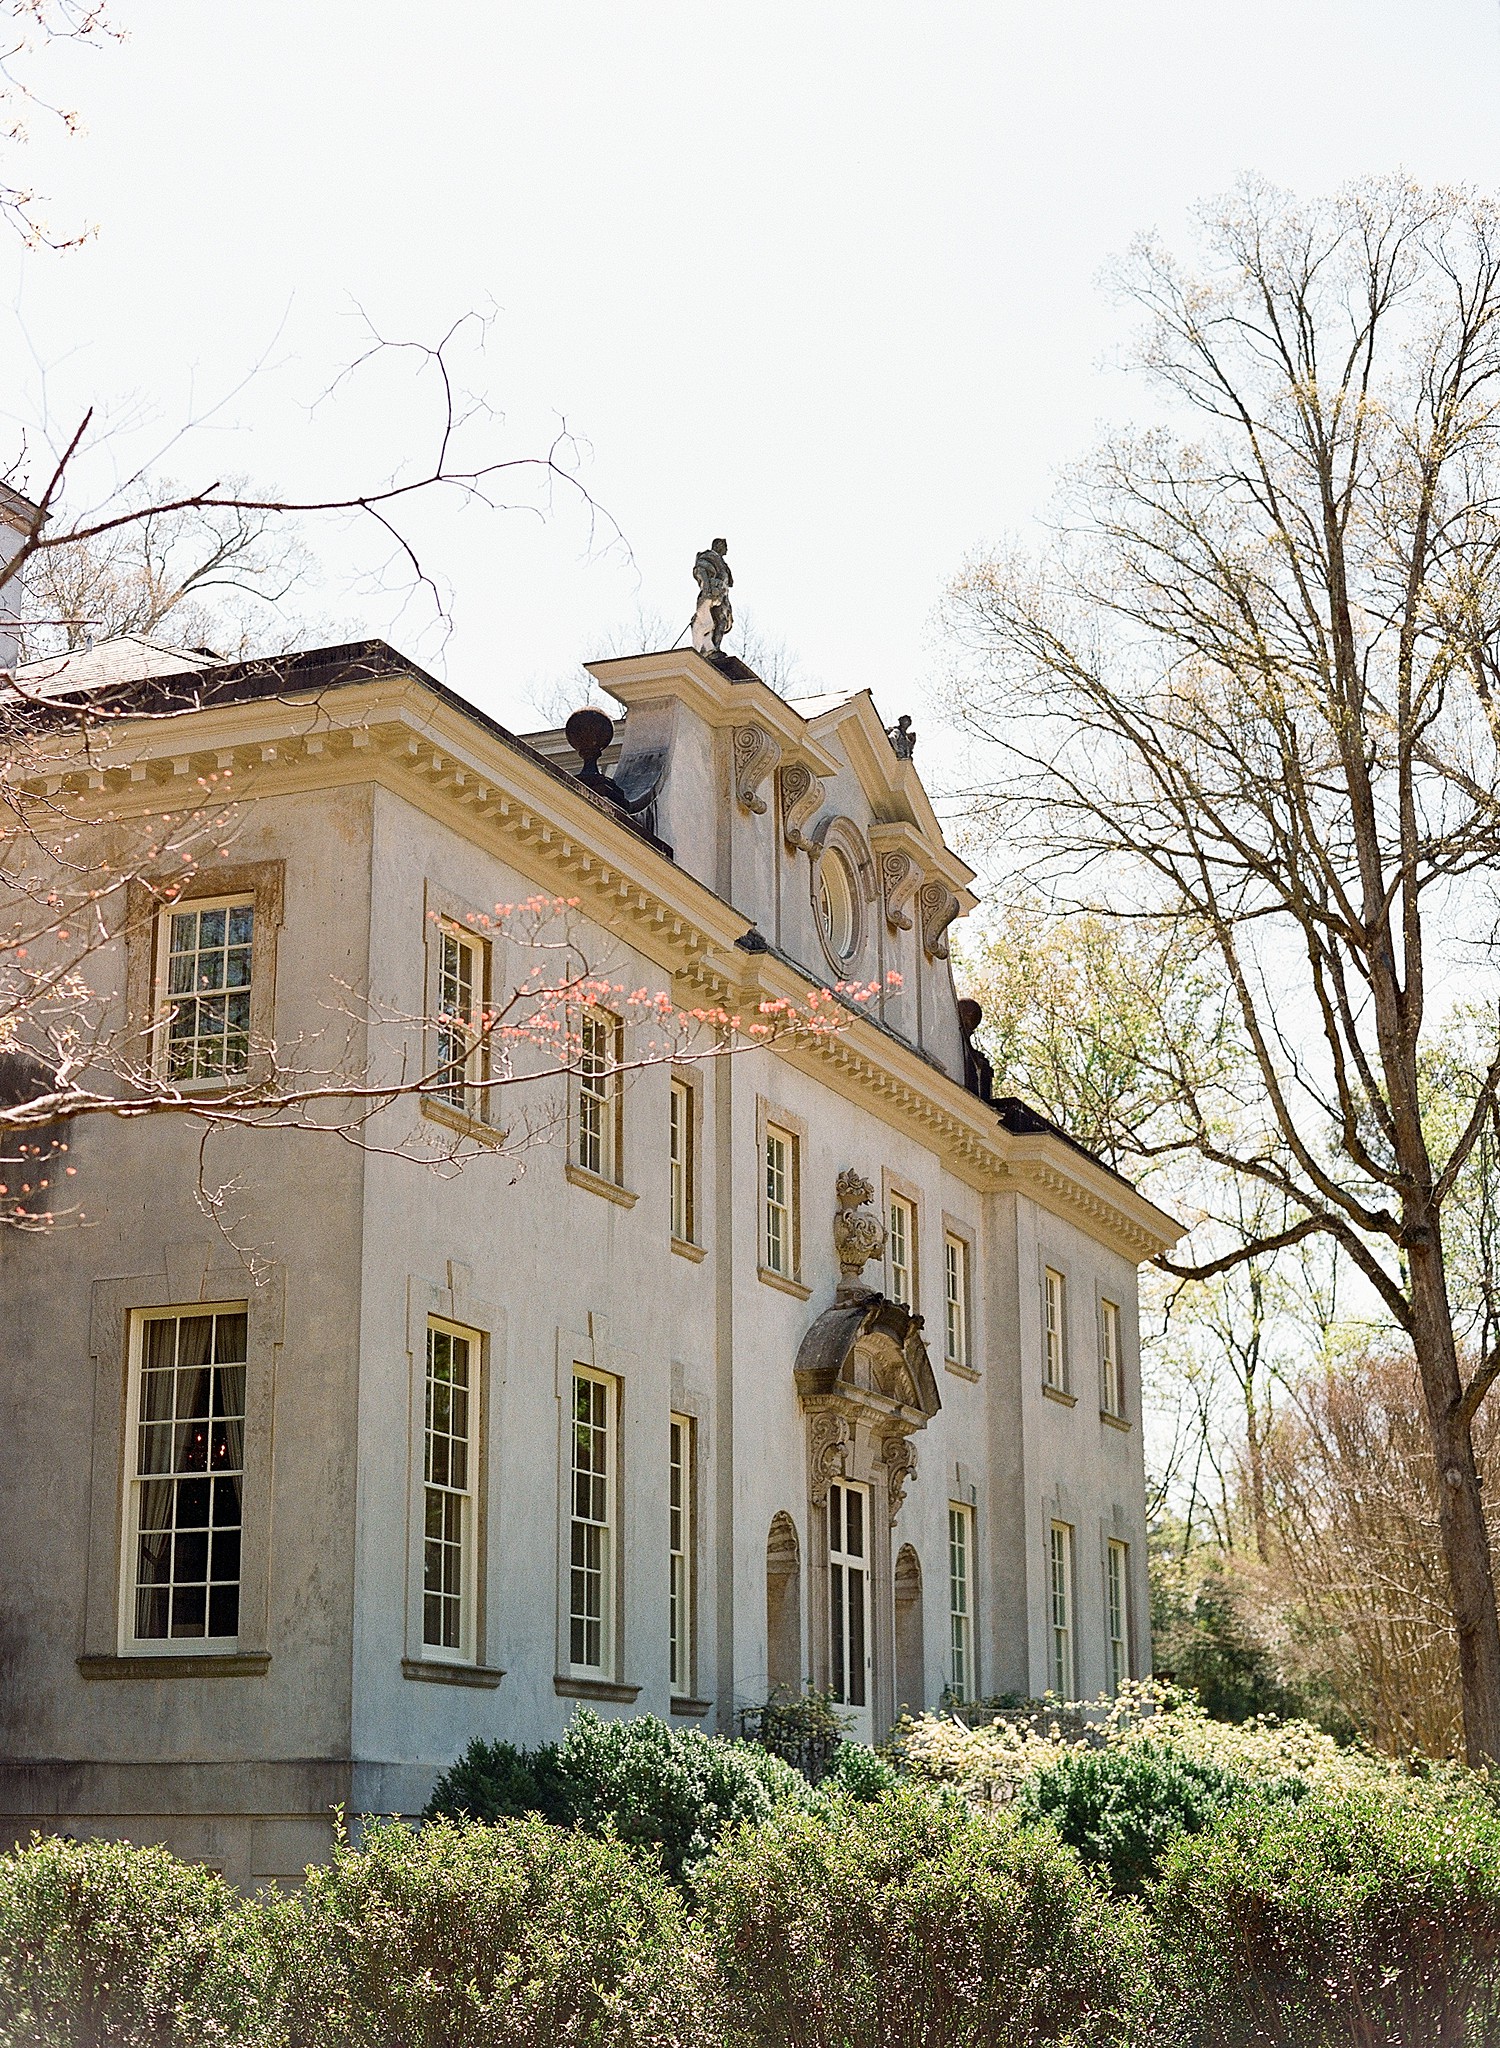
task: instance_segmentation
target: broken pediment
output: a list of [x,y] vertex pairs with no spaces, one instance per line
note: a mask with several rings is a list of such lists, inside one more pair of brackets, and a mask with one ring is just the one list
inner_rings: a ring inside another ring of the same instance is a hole
[[863,1299],[836,1303],[813,1320],[800,1344],[795,1365],[796,1388],[804,1402],[823,1404],[831,1400],[879,1408],[883,1413],[897,1415],[910,1428],[921,1428],[942,1405],[922,1333],[923,1319],[900,1304],[878,1295],[866,1295]]

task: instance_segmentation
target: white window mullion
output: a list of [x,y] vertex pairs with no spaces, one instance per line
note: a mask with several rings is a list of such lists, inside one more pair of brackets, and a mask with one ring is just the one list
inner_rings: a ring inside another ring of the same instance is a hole
[[569,1658],[574,1669],[601,1675],[613,1669],[617,1568],[617,1536],[615,1492],[616,1384],[606,1376],[577,1366],[573,1378],[569,1575]]
[[423,1647],[465,1661],[473,1657],[475,1567],[473,1418],[476,1346],[470,1336],[434,1322],[428,1326],[424,1413]]

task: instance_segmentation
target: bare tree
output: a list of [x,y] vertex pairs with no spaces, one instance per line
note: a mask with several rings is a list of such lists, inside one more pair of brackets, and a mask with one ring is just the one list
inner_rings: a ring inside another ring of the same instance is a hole
[[1070,528],[1041,567],[1009,559],[974,563],[952,593],[953,628],[967,657],[956,707],[969,732],[991,744],[1004,772],[972,793],[978,818],[1031,842],[1055,870],[1092,874],[1105,905],[1180,919],[1218,955],[1258,1083],[1258,1115],[1226,1124],[1216,1101],[1183,1073],[1179,1146],[1267,1190],[1288,1220],[1247,1243],[1169,1269],[1203,1277],[1320,1234],[1335,1241],[1413,1346],[1433,1467],[1470,1758],[1500,1758],[1500,1626],[1472,1425],[1500,1366],[1500,1348],[1462,1370],[1446,1262],[1454,1188],[1492,1119],[1500,1077],[1500,1035],[1492,1021],[1462,1118],[1437,1143],[1425,1111],[1422,1061],[1443,976],[1463,972],[1492,988],[1493,873],[1500,850],[1500,705],[1500,210],[1477,196],[1385,180],[1307,205],[1253,184],[1203,216],[1205,262],[1189,270],[1152,242],[1139,246],[1122,282],[1147,319],[1141,361],[1168,395],[1168,423],[1109,443],[1075,478]]
[[[38,74],[39,60],[49,45],[117,39],[121,32],[110,24],[105,0],[4,0],[0,7],[0,146],[8,145],[14,155],[27,140],[29,118],[42,113],[72,132],[79,120],[75,112],[51,102],[42,89]],[[30,186],[10,182],[9,175],[0,179],[0,215],[29,245],[65,249],[84,239],[86,229],[59,236],[42,216],[40,195]]]

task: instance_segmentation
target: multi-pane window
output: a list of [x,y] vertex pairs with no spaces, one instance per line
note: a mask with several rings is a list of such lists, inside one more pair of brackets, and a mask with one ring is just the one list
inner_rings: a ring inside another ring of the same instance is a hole
[[1044,1368],[1046,1385],[1062,1392],[1066,1386],[1066,1357],[1065,1334],[1066,1292],[1064,1275],[1049,1267],[1044,1272]]
[[795,1192],[795,1138],[771,1126],[766,1130],[764,1153],[764,1262],[768,1270],[784,1277],[793,1277],[795,1260],[794,1202]]
[[830,1486],[828,1499],[830,1632],[830,1693],[834,1701],[854,1711],[856,1730],[868,1713],[870,1649],[869,1620],[869,1494],[863,1486],[835,1483]]
[[138,1643],[203,1639],[233,1640],[239,1633],[240,1563],[245,1414],[247,1313],[242,1307],[145,1315],[137,1320],[130,1511],[131,1552],[125,1637]]
[[970,1698],[974,1689],[973,1652],[973,1509],[953,1502],[949,1507],[949,1566],[950,1658],[948,1684],[952,1696],[961,1701]]
[[1101,1405],[1106,1413],[1118,1419],[1124,1414],[1121,1339],[1121,1318],[1119,1305],[1105,1299],[1100,1306],[1101,1381]]
[[423,1645],[466,1657],[471,1651],[474,1566],[474,1346],[471,1338],[437,1323],[429,1325],[427,1339],[424,1444],[424,1566]]
[[944,1241],[945,1343],[945,1355],[952,1363],[969,1365],[968,1312],[968,1245],[964,1239],[948,1232]]
[[254,907],[250,900],[194,904],[166,914],[163,1002],[169,1011],[166,1027],[165,1066],[167,1078],[180,1082],[245,1075],[249,1062]]
[[1109,1681],[1111,1693],[1118,1693],[1130,1675],[1129,1664],[1128,1544],[1110,1539],[1106,1553],[1106,1581]]
[[441,924],[438,929],[437,1098],[466,1113],[483,1113],[483,1007],[485,998],[484,947],[480,941],[449,925]]
[[620,1020],[603,1011],[586,1011],[580,1020],[578,1070],[577,1163],[587,1171],[607,1179],[617,1179],[617,1136],[620,1051]]
[[1071,1699],[1074,1690],[1072,1632],[1072,1530],[1067,1524],[1053,1522],[1050,1528],[1049,1568],[1050,1653],[1050,1688],[1061,1699]]
[[601,1673],[612,1666],[615,1590],[614,1441],[614,1382],[601,1374],[574,1368],[571,1464],[570,1592],[570,1662],[577,1668]]
[[684,1243],[691,1242],[693,1235],[693,1106],[691,1089],[687,1083],[674,1079],[670,1084],[669,1139],[671,1231],[674,1239]]
[[669,1614],[670,1683],[673,1694],[688,1694],[692,1681],[692,1643],[693,1423],[689,1417],[674,1415],[670,1418],[669,1455]]
[[891,1298],[909,1308],[915,1306],[915,1259],[916,1215],[914,1203],[901,1196],[893,1195],[889,1201],[888,1240],[889,1289]]

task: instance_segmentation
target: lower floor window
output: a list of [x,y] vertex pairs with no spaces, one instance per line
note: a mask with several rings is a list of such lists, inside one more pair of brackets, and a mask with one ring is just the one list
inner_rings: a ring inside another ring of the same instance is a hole
[[1070,1699],[1073,1693],[1073,1659],[1071,1618],[1072,1530],[1067,1524],[1053,1523],[1050,1530],[1049,1593],[1051,1631],[1050,1688],[1059,1698]]
[[669,1642],[670,1684],[674,1693],[687,1693],[692,1683],[692,1545],[693,1422],[690,1417],[675,1415],[670,1418],[669,1505]]
[[616,1558],[614,1499],[615,1491],[615,1383],[605,1375],[579,1369],[574,1373],[571,1484],[569,1655],[572,1666],[588,1671],[606,1671],[612,1667]]
[[247,1326],[246,1309],[241,1307],[152,1314],[138,1318],[135,1336],[130,1576],[128,1633],[135,1641],[235,1639],[239,1632]]
[[973,1509],[959,1504],[949,1504],[950,1623],[950,1653],[949,1688],[955,1699],[962,1701],[971,1697],[974,1687],[972,1629]]
[[423,1645],[466,1657],[471,1651],[474,1571],[472,1412],[473,1342],[468,1335],[435,1322],[428,1327],[424,1423],[424,1522]]
[[1128,1545],[1111,1539],[1107,1547],[1108,1658],[1110,1691],[1117,1694],[1129,1677]]
[[868,1492],[863,1486],[834,1484],[829,1489],[830,1690],[834,1701],[862,1710],[867,1705],[869,1654],[869,1595]]

